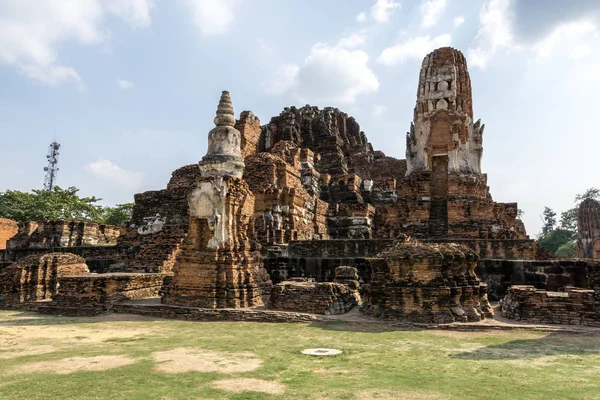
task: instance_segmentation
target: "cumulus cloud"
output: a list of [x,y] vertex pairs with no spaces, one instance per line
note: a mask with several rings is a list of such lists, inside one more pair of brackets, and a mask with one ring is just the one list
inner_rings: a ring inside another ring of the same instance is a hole
[[234,9],[237,3],[237,0],[186,0],[192,11],[194,21],[201,34],[206,36],[223,34],[228,32],[234,21]]
[[370,10],[370,16],[378,23],[384,23],[388,22],[395,9],[399,9],[401,5],[399,2],[391,0],[377,0]]
[[480,13],[480,22],[478,31],[473,47],[469,49],[469,62],[471,66],[485,68],[489,59],[495,54],[498,49],[504,48],[509,49],[514,48],[512,28],[514,17],[511,8],[511,0],[490,0],[483,7]]
[[360,12],[356,17],[356,21],[361,22],[365,22],[367,20],[367,16],[366,12]]
[[118,79],[117,82],[118,86],[122,89],[130,89],[134,87],[134,83],[130,81],[121,79]]
[[275,95],[281,95],[294,90],[297,85],[297,78],[299,67],[293,64],[287,64],[280,67],[276,72],[274,76],[270,77],[270,79],[263,84],[263,87],[268,94]]
[[133,28],[145,28],[151,26],[151,20],[150,11],[154,6],[153,0],[109,0],[106,5],[108,11],[124,20]]
[[423,57],[436,48],[448,46],[451,44],[451,34],[443,34],[432,38],[429,36],[423,36],[411,38],[404,42],[385,49],[378,58],[378,62],[388,66],[397,64],[405,61],[411,59],[421,60]]
[[338,43],[338,47],[341,47],[349,49],[353,49],[361,46],[366,43],[366,31],[360,31],[354,33],[347,37],[341,39]]
[[100,159],[94,162],[91,162],[84,166],[84,170],[89,172],[97,178],[110,182],[127,189],[134,189],[139,187],[142,182],[143,174],[141,173],[126,170],[106,159]]
[[363,94],[377,91],[379,87],[379,82],[375,74],[368,66],[368,56],[364,51],[352,50],[338,46],[330,46],[323,43],[319,43],[312,47],[311,52],[300,66],[292,65],[287,65],[281,68],[274,82],[266,85],[267,91],[272,94],[281,94],[288,93],[297,100],[303,102],[313,102],[337,104],[351,104],[355,102],[357,96]]
[[[97,0],[79,0],[75,1],[53,0],[1,0],[0,5],[0,63],[15,67],[29,77],[49,85],[57,85],[64,82],[73,82],[82,87],[82,79],[77,71],[71,66],[62,65],[57,48],[60,43],[72,41],[85,45],[94,45],[104,41],[109,34],[101,27],[106,12],[116,12],[121,18],[129,18],[129,15],[138,15],[144,4],[152,4],[148,1],[140,0],[122,0],[117,8],[111,6],[112,2],[104,3]],[[149,17],[142,22],[147,26],[150,22]],[[123,10],[137,10],[131,14]]]
[[454,27],[458,27],[463,24],[465,20],[463,16],[458,16],[453,19],[453,23]]
[[421,4],[421,11],[422,17],[421,26],[426,28],[434,26],[438,21],[447,4],[447,0],[428,0]]
[[387,107],[382,105],[375,105],[374,104],[372,114],[373,112],[373,116],[380,116],[384,114],[387,110]]
[[572,58],[582,58],[591,52],[591,45],[586,43],[580,43],[594,36],[592,35],[597,32],[598,28],[591,20],[579,20],[561,24],[554,28],[550,34],[534,46],[538,60],[550,57],[554,53],[558,50],[568,51],[570,48],[569,56]]

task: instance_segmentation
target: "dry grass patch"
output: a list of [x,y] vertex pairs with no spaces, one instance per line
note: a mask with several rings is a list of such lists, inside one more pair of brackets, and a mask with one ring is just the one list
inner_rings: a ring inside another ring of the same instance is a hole
[[20,366],[13,372],[26,374],[40,372],[45,373],[68,374],[83,371],[102,371],[117,368],[135,363],[135,359],[125,356],[97,356],[93,357],[74,357],[51,361],[45,361],[27,364]]
[[167,373],[202,372],[233,373],[249,372],[255,370],[261,366],[263,362],[256,354],[249,352],[226,353],[209,350],[193,348],[179,348],[171,350],[153,353],[153,358],[158,364],[155,369],[160,372]]
[[399,390],[371,389],[362,391],[358,395],[358,399],[361,400],[388,399],[417,400],[445,400],[449,398],[447,397],[435,392],[423,391]]
[[285,390],[285,386],[283,384],[275,382],[257,379],[247,378],[235,378],[231,379],[226,379],[213,382],[211,386],[217,389],[226,391],[239,393],[248,391],[253,392],[259,392],[276,395],[284,394]]
[[49,345],[27,346],[22,345],[20,346],[12,347],[11,351],[6,351],[0,352],[0,359],[8,359],[26,356],[34,355],[38,355],[50,353],[56,351],[56,347]]

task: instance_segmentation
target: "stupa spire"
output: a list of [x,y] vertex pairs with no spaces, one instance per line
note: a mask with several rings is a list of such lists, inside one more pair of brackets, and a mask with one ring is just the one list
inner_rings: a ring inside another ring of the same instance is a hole
[[223,91],[221,95],[214,120],[216,126],[209,132],[207,153],[202,159],[199,164],[202,176],[229,176],[241,178],[245,167],[241,153],[241,133],[234,127],[235,123],[235,119],[232,102],[228,91]]

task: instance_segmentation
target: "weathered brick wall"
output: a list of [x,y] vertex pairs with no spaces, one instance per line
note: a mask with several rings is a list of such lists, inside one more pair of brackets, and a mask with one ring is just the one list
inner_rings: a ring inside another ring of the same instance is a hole
[[306,281],[285,281],[276,285],[272,288],[270,300],[270,308],[277,310],[281,310],[312,313],[319,314],[342,314],[347,312],[357,305],[357,292],[346,285],[340,283],[328,282],[315,282],[308,278]]
[[135,204],[131,221],[126,231],[118,241],[119,245],[131,249],[119,258],[119,264],[113,272],[167,272],[171,271],[176,259],[181,244],[188,230],[189,221],[188,196],[201,174],[197,164],[185,166],[174,171],[166,189],[157,191],[152,191],[136,194],[134,198]]
[[600,262],[582,259],[574,260],[543,260],[538,261],[516,260],[482,259],[477,264],[476,273],[482,280],[488,284],[490,299],[495,301],[503,298],[507,292],[508,288],[513,285],[531,285],[538,289],[543,289],[551,291],[556,291],[565,286],[572,286],[584,288],[592,288],[588,279],[589,272],[600,268]]
[[44,248],[62,248],[82,246],[110,246],[115,245],[120,234],[120,228],[116,226],[95,223],[97,222],[70,220],[72,221],[31,221],[20,223],[18,233],[11,239],[7,242],[7,249]]
[[557,324],[600,326],[600,309],[596,308],[595,290],[567,287],[564,292],[556,292],[541,290],[529,285],[516,285],[509,288],[502,305],[502,315],[506,318],[534,323]]
[[52,303],[40,308],[40,311],[70,315],[92,315],[111,312],[114,304],[120,301],[157,297],[161,288],[165,275],[159,274],[116,273],[112,274],[96,274],[84,276],[67,276],[59,278],[59,287],[58,292],[54,297]]
[[89,271],[84,259],[76,255],[67,253],[48,253],[41,255],[31,255],[23,258],[0,271],[0,305],[9,306],[17,306],[41,300],[51,299],[56,293],[58,280],[63,276],[74,275],[87,275]]
[[16,222],[8,219],[0,218],[0,250],[6,249],[7,241],[17,234],[18,230],[18,226]]

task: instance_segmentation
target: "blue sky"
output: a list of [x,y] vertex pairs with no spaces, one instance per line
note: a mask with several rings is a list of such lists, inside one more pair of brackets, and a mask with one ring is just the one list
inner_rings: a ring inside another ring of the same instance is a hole
[[495,201],[519,201],[529,234],[535,235],[540,229],[540,215],[545,204],[559,211],[572,207],[575,194],[600,185],[597,172],[600,125],[596,120],[600,87],[600,2],[593,0],[303,0],[0,0],[0,132],[4,154],[0,161],[0,191],[8,189],[30,190],[43,187],[46,148],[54,137],[62,144],[58,185],[80,187],[82,194],[102,197],[104,204],[129,202],[137,192],[164,188],[174,168],[196,162],[205,154],[207,138],[221,90],[230,90],[236,114],[250,109],[265,123],[288,105],[336,106],[355,117],[375,148],[404,159],[406,133],[412,118],[421,59],[433,48],[450,45],[461,50],[467,58],[472,79],[475,117],[485,122],[483,166]]

